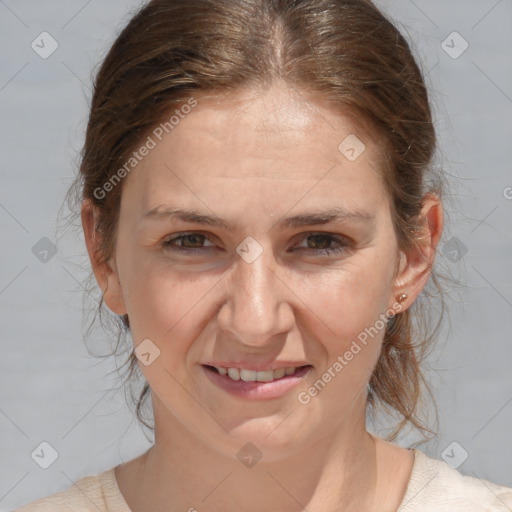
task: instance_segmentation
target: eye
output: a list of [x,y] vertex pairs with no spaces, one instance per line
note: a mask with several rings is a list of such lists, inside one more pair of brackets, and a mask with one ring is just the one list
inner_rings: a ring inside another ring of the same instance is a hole
[[[318,254],[327,256],[341,253],[350,249],[350,244],[346,239],[326,233],[309,233],[304,236],[303,240],[305,240],[310,247],[305,247],[306,250],[310,249]],[[337,246],[333,247],[330,245],[334,242]],[[298,250],[302,250],[305,248],[301,248]]]
[[[184,233],[165,240],[162,245],[165,249],[176,250],[186,252],[194,252],[197,250],[208,249],[209,247],[202,246],[204,242],[209,240],[207,236],[203,234],[199,233]],[[215,247],[214,243],[211,247]]]
[[[306,233],[301,239],[307,242],[308,247],[294,246],[301,250],[312,251],[317,254],[323,256],[328,256],[337,254],[350,249],[350,243],[344,238],[326,233]],[[195,232],[183,233],[167,239],[162,242],[162,247],[167,250],[178,251],[188,253],[204,252],[204,250],[209,250],[216,247],[211,241],[207,235]],[[207,241],[212,245],[203,245]],[[331,247],[334,242],[335,246]]]

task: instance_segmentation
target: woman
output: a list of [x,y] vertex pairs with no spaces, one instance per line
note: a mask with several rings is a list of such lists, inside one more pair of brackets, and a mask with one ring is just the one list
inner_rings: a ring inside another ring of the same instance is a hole
[[[83,478],[74,487],[18,510],[181,511],[359,511],[372,512],[509,510],[512,506],[512,489],[463,475],[443,462],[390,443],[407,422],[428,432],[417,414],[421,376],[419,364],[426,342],[414,346],[411,307],[429,281],[443,227],[441,180],[426,187],[436,140],[425,85],[405,39],[369,0],[159,0],[148,3],[119,35],[97,75],[79,178],[83,198],[81,214],[88,254],[106,306],[122,320],[135,344],[131,362],[140,366],[151,393],[155,426],[155,443],[147,452],[102,474]],[[378,401],[404,417],[388,441],[367,432],[366,412]]]

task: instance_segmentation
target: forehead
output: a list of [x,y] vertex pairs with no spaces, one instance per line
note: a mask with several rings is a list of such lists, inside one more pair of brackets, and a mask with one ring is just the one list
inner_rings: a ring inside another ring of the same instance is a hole
[[198,197],[222,198],[222,193],[230,193],[232,202],[243,199],[254,200],[259,196],[266,202],[277,196],[286,201],[300,198],[309,187],[308,200],[339,199],[344,205],[357,207],[386,200],[379,144],[350,117],[336,113],[294,89],[281,85],[277,85],[265,91],[245,91],[234,94],[210,97],[194,96],[198,104],[189,114],[180,116],[179,123],[157,140],[153,134],[156,145],[129,176],[125,193],[134,199],[138,197],[141,208],[149,209],[188,189],[188,196],[195,191]]

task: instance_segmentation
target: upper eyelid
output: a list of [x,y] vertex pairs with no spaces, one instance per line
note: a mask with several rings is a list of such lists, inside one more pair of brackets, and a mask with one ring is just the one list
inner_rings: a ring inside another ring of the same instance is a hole
[[326,232],[312,231],[314,232],[308,232],[302,233],[300,234],[301,240],[306,238],[310,236],[322,236],[329,237],[342,243],[346,243],[348,242],[348,238],[342,235]]
[[203,236],[211,241],[216,238],[216,237],[206,233],[199,231],[188,231],[184,232],[180,232],[171,234],[173,235],[168,235],[164,238],[164,242],[169,241],[183,237],[197,235]]

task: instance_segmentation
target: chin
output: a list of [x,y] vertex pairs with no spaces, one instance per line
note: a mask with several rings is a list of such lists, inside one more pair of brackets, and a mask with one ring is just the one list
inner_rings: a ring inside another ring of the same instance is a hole
[[[228,451],[234,452],[238,458],[242,457],[246,454],[263,458],[262,462],[276,462],[289,457],[294,452],[302,449],[305,445],[310,444],[300,434],[295,427],[294,422],[286,425],[287,421],[282,418],[276,418],[262,417],[243,421],[238,426],[228,429],[232,437],[225,440],[229,446]],[[315,442],[311,439],[311,443]]]

